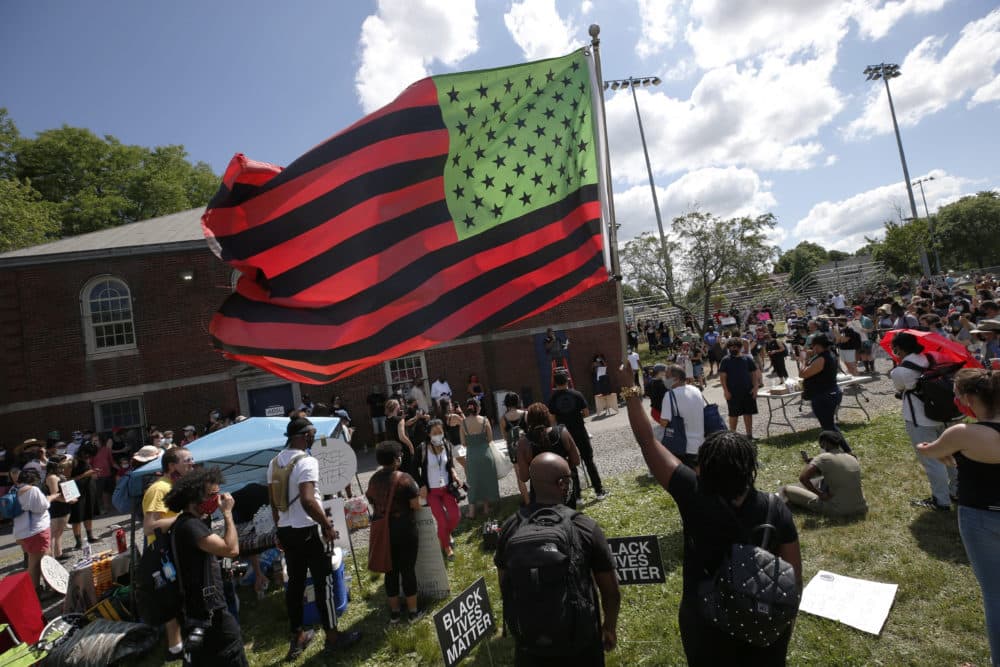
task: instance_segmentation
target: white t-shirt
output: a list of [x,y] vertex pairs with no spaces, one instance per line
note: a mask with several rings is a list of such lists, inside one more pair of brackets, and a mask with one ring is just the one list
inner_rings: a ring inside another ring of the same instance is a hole
[[[677,412],[683,418],[687,443],[685,451],[689,454],[697,454],[705,439],[704,430],[704,409],[705,401],[697,387],[690,385],[685,385],[673,388],[674,400]],[[669,390],[664,397],[661,409],[661,418],[669,420],[672,410]]]
[[[923,401],[917,396],[911,393],[905,393],[902,398],[902,409],[904,420],[912,423],[917,426],[937,426],[941,424],[927,418]],[[899,365],[890,371],[890,377],[897,391],[907,392],[915,388],[921,373],[915,370]],[[925,369],[928,365],[927,358],[922,354],[910,354],[903,358],[902,362],[910,362]]]
[[447,467],[448,457],[447,450],[443,448],[440,454],[435,454],[430,445],[428,445],[427,452],[427,482],[430,489],[446,487],[448,483],[448,472]]
[[49,502],[44,493],[37,486],[23,486],[18,492],[21,507],[24,511],[13,520],[13,532],[15,540],[28,538],[49,528],[50,522],[50,517],[48,512]]
[[632,370],[635,371],[639,370],[640,358],[638,353],[633,351],[627,357],[629,363]]
[[414,385],[409,389],[409,398],[415,400],[418,408],[426,412],[429,410],[428,400],[422,390],[418,386]]
[[436,403],[442,396],[446,395],[450,397],[452,395],[452,391],[450,385],[447,381],[436,381],[431,384],[431,397]]
[[[317,459],[307,455],[296,463],[289,478],[288,487],[288,493],[289,499],[295,499],[286,512],[279,511],[278,527],[306,528],[317,524],[304,510],[300,498],[296,498],[299,492],[299,485],[304,482],[319,482],[319,469]],[[295,455],[299,454],[301,450],[287,448],[279,453],[277,457],[279,466],[286,466]],[[321,503],[322,497],[317,484],[314,488],[314,495],[317,502]],[[267,477],[269,486],[272,481],[272,473],[271,468],[269,464]]]
[[837,293],[833,298],[832,302],[835,309],[842,310],[846,307],[845,298],[841,293]]

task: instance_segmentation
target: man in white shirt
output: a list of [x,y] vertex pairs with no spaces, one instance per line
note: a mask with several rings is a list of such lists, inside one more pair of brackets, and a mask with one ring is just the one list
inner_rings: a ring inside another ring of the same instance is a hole
[[441,398],[452,398],[452,391],[450,385],[444,377],[443,375],[439,375],[435,381],[431,384],[431,397],[436,412]]
[[[892,340],[893,352],[902,359],[900,364],[890,371],[890,377],[896,389],[902,393],[902,409],[906,430],[915,449],[917,444],[935,441],[943,432],[948,424],[930,420],[926,415],[923,401],[914,393],[921,371],[906,366],[911,365],[927,369],[929,363],[922,346],[914,335],[906,333],[898,333]],[[939,460],[923,456],[917,450],[917,458],[924,468],[931,487],[932,494],[929,498],[911,501],[913,505],[941,511],[950,511],[952,499],[957,496],[957,468],[946,466]]]
[[[291,419],[286,430],[287,446],[271,462],[268,468],[268,484],[270,489],[272,514],[277,531],[277,541],[285,556],[287,575],[286,603],[291,631],[290,648],[285,660],[292,661],[299,657],[314,637],[314,631],[303,628],[303,600],[307,569],[313,581],[316,605],[326,634],[326,658],[333,658],[336,653],[359,640],[360,632],[338,633],[336,625],[337,620],[332,595],[332,562],[328,549],[337,536],[331,519],[325,515],[321,502],[323,498],[318,488],[319,474],[318,461],[306,452],[313,442],[316,430],[312,423],[304,417]],[[283,489],[280,480],[290,465],[291,470]]]
[[686,455],[679,458],[690,467],[696,466],[698,452],[705,439],[704,428],[704,408],[705,402],[700,391],[696,386],[686,384],[686,372],[680,365],[673,364],[668,366],[665,380],[668,390],[663,399],[660,412],[660,425],[667,428],[672,420],[679,416],[683,419],[686,438]]
[[842,292],[843,291],[838,290],[834,296],[833,295],[832,304],[837,314],[839,315],[843,314],[846,309],[846,301],[845,297]]
[[633,373],[635,385],[641,387],[642,385],[640,374],[640,358],[638,352],[634,350],[630,350],[627,356],[627,360]]

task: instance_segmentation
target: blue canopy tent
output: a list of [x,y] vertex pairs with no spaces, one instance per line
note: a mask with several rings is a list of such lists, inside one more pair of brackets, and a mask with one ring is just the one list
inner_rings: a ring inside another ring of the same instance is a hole
[[[267,467],[274,456],[286,446],[285,430],[290,419],[283,417],[253,417],[197,439],[186,448],[194,456],[196,464],[220,468],[226,480],[223,490],[233,492],[250,483],[267,484]],[[311,417],[311,421],[317,429],[316,438],[346,439],[342,419],[335,417]],[[143,476],[161,471],[161,462],[157,459],[137,469],[133,474]]]

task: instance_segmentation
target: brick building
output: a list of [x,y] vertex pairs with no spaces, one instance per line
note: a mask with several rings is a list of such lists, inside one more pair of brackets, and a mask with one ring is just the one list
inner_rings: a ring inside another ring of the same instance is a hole
[[609,282],[508,329],[457,340],[367,370],[331,386],[300,385],[223,358],[210,344],[207,327],[212,315],[234,286],[234,271],[211,254],[203,237],[197,209],[0,254],[0,356],[4,371],[0,387],[0,446],[49,432],[153,425],[178,431],[185,423],[205,424],[209,410],[217,407],[225,414],[262,415],[298,406],[303,393],[322,403],[339,394],[351,412],[361,442],[371,439],[366,398],[376,384],[382,391],[414,381],[422,384],[427,396],[432,378],[444,374],[458,399],[463,398],[469,375],[475,373],[490,394],[511,389],[537,401],[548,394],[549,376],[541,341],[548,326],[570,337],[570,369],[579,388],[591,398],[590,360],[597,350],[616,357],[619,341],[614,288]]

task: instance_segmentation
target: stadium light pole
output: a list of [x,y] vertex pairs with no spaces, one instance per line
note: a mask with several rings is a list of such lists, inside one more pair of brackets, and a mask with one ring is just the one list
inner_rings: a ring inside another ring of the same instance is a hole
[[[917,220],[918,214],[913,191],[909,175],[893,102],[889,85],[889,79],[900,76],[899,65],[881,63],[877,65],[869,65],[863,71],[868,81],[882,79],[885,85],[894,129],[911,211],[912,218]],[[920,251],[920,261],[923,272],[930,278],[931,270],[926,250],[922,245]]]
[[[659,233],[661,249],[668,275],[668,281],[673,282],[670,270],[670,262],[658,199],[640,112],[635,89],[640,86],[658,86],[662,81],[658,76],[630,77],[624,79],[604,81],[604,89],[616,90],[626,88],[631,90],[635,108],[642,147],[644,154],[652,197],[655,215]],[[672,285],[669,286],[672,292]]]
[[936,269],[939,274],[941,272],[941,268],[938,248],[935,243],[933,224],[933,220],[930,216],[923,186],[924,182],[935,180],[935,176],[928,176],[912,182],[919,187],[921,194],[922,200],[925,210],[925,217],[928,223],[928,234],[932,242],[934,253]]

